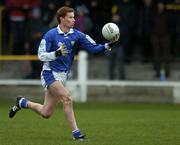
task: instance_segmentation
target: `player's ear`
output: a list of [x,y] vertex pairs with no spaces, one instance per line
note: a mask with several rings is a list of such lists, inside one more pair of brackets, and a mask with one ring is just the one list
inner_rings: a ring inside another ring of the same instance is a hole
[[62,22],[62,17],[59,17],[59,22]]
[[63,20],[64,22],[64,17],[59,17],[59,22],[60,24]]
[[61,17],[61,21],[64,21],[65,19],[65,17]]

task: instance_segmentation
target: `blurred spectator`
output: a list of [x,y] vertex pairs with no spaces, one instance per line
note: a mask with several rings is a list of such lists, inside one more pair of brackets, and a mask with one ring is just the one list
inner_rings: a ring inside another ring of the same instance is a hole
[[[44,21],[41,20],[41,12],[40,8],[34,8],[32,11],[32,16],[30,20],[28,21],[27,28],[28,31],[26,31],[26,52],[31,55],[37,55],[38,47],[41,40],[43,34],[47,31],[48,27],[45,25]],[[31,61],[31,72],[26,76],[24,77],[27,79],[34,79],[39,78],[41,70],[41,66],[42,66],[40,61]]]
[[125,72],[125,59],[124,52],[127,47],[128,47],[129,39],[129,28],[126,24],[125,20],[122,14],[121,15],[119,8],[118,10],[118,6],[115,2],[112,7],[112,19],[111,21],[117,24],[120,30],[120,39],[118,43],[117,44],[113,50],[112,48],[112,53],[109,57],[109,68],[108,66],[109,72],[109,78],[110,80],[114,80],[115,78],[115,71],[117,67],[118,69],[118,76],[119,80],[125,80],[126,77]]
[[160,77],[160,72],[165,72],[165,76],[168,77],[169,77],[170,73],[170,56],[171,58],[170,51],[170,35],[168,27],[168,19],[167,14],[165,10],[164,4],[162,2],[158,2],[157,7],[157,9],[154,21],[153,41],[153,55],[155,60],[154,63],[156,74],[157,77]]
[[42,15],[43,21],[47,24],[45,25],[50,25],[51,21],[53,20],[54,16],[56,13],[58,7],[63,4],[63,2],[58,0],[43,0],[42,7]]
[[[105,1],[101,2],[97,0],[91,0],[89,8],[90,10],[90,17],[92,20],[92,21],[94,24],[93,28],[90,34],[97,42],[102,42],[102,34],[101,29],[102,31],[102,26],[106,23],[110,21],[111,13],[110,14],[110,9],[106,8],[104,8],[104,6],[107,2]],[[110,7],[111,9],[111,5],[107,5]]]
[[75,28],[76,28],[81,31],[87,34],[92,30],[93,24],[93,23],[90,17],[89,16],[89,11],[85,5],[79,5],[81,6],[77,6],[76,9],[76,15]]
[[178,10],[178,4],[180,7],[180,1],[178,0],[170,0],[166,2],[166,6],[170,4],[171,5],[175,7],[177,7],[177,8],[174,9],[174,10],[170,8],[171,9],[167,10],[168,16],[168,25],[170,36],[170,46],[171,54],[174,58],[179,57],[179,49],[176,49],[177,37],[177,28],[176,30],[178,23],[178,17],[180,13],[179,14],[180,10],[180,9]]
[[137,29],[135,26],[137,19],[136,20],[137,15],[136,12],[138,11],[136,11],[134,3],[130,0],[122,0],[117,2],[118,5],[117,9],[119,9],[119,13],[123,18],[123,24],[124,22],[126,26],[127,25],[129,31],[129,35],[126,36],[130,38],[127,38],[129,42],[128,43],[128,48],[127,46],[125,50],[124,54],[125,52],[126,61],[129,62],[131,61],[133,55],[134,49],[134,42],[136,37],[135,33]]
[[65,0],[63,4],[65,6],[72,7],[73,5],[72,0]]
[[143,0],[143,5],[142,9],[140,13],[140,33],[141,33],[140,35],[142,39],[141,38],[142,42],[142,51],[143,61],[146,62],[147,62],[152,59],[152,39],[153,27],[154,11],[154,7],[153,0]]
[[0,48],[1,49],[2,49],[1,53],[4,54],[8,54],[8,49],[6,48],[9,48],[8,43],[9,45],[9,40],[10,32],[9,27],[10,29],[10,24],[9,19],[7,7],[5,7],[5,1],[4,1],[0,2],[1,15],[0,13],[1,17],[2,16],[0,21],[2,22],[1,31],[2,29],[1,35],[2,33],[2,44],[0,44],[2,47],[3,48]]
[[[180,44],[180,11],[178,11],[177,14],[177,20],[176,33],[176,46],[175,46],[178,54],[176,55],[179,57],[178,53],[179,55],[180,53],[180,48],[179,50]],[[179,3],[180,3],[180,2],[179,1]]]
[[13,49],[13,54],[24,54],[25,52],[24,46],[25,44],[25,38],[26,22],[31,14],[31,9],[36,6],[39,6],[40,4],[40,0],[30,0],[32,1],[26,0],[7,0],[6,2],[8,10],[9,18],[10,16],[11,29],[13,45],[12,47]]

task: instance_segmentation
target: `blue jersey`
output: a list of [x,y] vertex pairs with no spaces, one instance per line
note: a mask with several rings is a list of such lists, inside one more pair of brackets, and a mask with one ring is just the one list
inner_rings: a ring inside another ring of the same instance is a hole
[[[57,72],[69,72],[70,69],[73,62],[74,57],[76,50],[75,51],[76,47],[74,46],[78,46],[87,50],[90,52],[95,53],[102,51],[103,51],[107,48],[104,47],[107,45],[96,44],[96,42],[89,36],[73,28],[67,33],[62,32],[59,26],[57,27],[52,29],[45,34],[39,46],[38,52],[38,56],[41,61],[43,61],[43,70],[49,70]],[[68,55],[66,56],[62,56],[56,57],[55,55],[55,51],[63,44],[65,44],[67,48],[68,52]]]

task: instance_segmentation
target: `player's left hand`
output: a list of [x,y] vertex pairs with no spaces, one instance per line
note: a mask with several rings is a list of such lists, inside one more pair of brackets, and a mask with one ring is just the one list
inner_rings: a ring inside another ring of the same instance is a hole
[[67,56],[69,52],[68,51],[66,46],[64,45],[66,44],[62,44],[58,49],[57,51],[56,49],[56,57],[61,56]]

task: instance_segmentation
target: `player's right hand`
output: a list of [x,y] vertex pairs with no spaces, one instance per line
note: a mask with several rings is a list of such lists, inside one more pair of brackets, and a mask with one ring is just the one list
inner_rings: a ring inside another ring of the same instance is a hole
[[115,36],[112,40],[112,42],[111,40],[108,44],[111,49],[116,43],[119,39],[120,35],[121,34],[118,34],[116,35]]
[[113,37],[112,42],[117,42],[118,41],[120,37],[120,33],[117,34]]
[[61,56],[67,56],[68,54],[68,52],[67,48],[65,44],[62,44],[56,51],[55,53],[56,57]]

